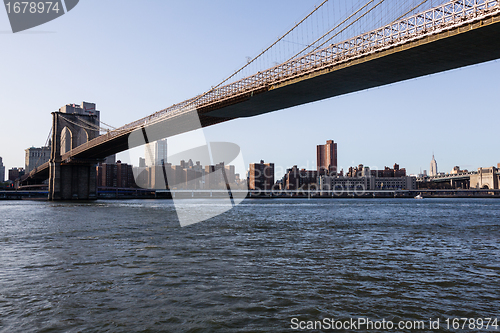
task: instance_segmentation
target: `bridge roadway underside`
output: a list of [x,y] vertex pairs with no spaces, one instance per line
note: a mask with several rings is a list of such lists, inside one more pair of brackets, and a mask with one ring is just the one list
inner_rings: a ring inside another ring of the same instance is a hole
[[[316,70],[302,76],[293,78],[282,82],[202,107],[196,111],[203,127],[241,117],[249,117],[328,98],[431,74],[493,60],[500,58],[500,14],[486,20],[464,24],[458,28],[455,28],[399,45],[371,54],[367,54],[355,59]],[[102,158],[144,144],[144,140],[133,140],[135,144],[128,139],[131,132],[125,132],[98,145],[73,154],[64,155],[63,159],[83,159]],[[148,135],[149,142],[191,130],[192,116],[179,116],[145,126],[144,130]],[[133,131],[137,134],[143,129]]]

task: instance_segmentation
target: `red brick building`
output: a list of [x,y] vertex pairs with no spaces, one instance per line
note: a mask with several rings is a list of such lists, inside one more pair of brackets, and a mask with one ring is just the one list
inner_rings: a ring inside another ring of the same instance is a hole
[[249,175],[248,186],[250,190],[271,190],[274,183],[274,163],[265,163],[262,159],[259,163],[253,163],[249,165]]
[[318,175],[324,175],[335,176],[337,173],[337,144],[332,140],[328,140],[325,145],[317,145],[317,171]]

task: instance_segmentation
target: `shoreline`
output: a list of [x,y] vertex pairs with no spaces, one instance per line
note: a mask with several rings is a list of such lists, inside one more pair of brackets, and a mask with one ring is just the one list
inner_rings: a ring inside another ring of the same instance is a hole
[[[401,190],[379,191],[355,191],[336,193],[331,193],[312,191],[296,191],[292,192],[268,191],[233,191],[232,194],[244,194],[246,199],[390,199],[405,198],[412,199],[419,195],[425,198],[473,198],[500,199],[500,190],[472,190]],[[169,192],[165,190],[159,191],[148,191],[140,194],[134,189],[130,189],[130,191],[98,192],[96,199],[90,201],[99,200],[124,200],[143,199],[148,200],[163,199],[221,199],[227,197],[227,191],[221,191],[217,190],[209,191],[194,191],[186,190]],[[0,191],[0,200],[29,200],[44,201],[48,200],[48,191]],[[74,201],[88,201],[90,200],[79,200],[75,199]]]

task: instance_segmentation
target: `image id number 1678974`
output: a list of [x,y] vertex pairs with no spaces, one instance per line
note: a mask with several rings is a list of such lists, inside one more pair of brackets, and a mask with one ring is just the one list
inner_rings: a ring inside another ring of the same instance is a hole
[[60,9],[58,2],[8,2],[5,4],[8,14],[13,13],[17,14],[21,13],[25,14],[29,13],[34,14],[40,13],[38,14],[53,12],[58,13]]

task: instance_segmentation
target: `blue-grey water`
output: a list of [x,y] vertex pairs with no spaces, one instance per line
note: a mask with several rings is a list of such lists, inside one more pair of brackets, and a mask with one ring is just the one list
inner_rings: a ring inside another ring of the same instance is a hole
[[0,332],[293,332],[292,319],[304,322],[329,318],[340,320],[363,317],[371,320],[416,321],[441,318],[441,329],[432,331],[457,332],[442,325],[446,318],[500,318],[500,200],[490,199],[312,199],[245,200],[231,211],[202,223],[183,228],[179,226],[172,201],[166,200],[99,201],[90,203],[55,203],[31,201],[0,201]]

